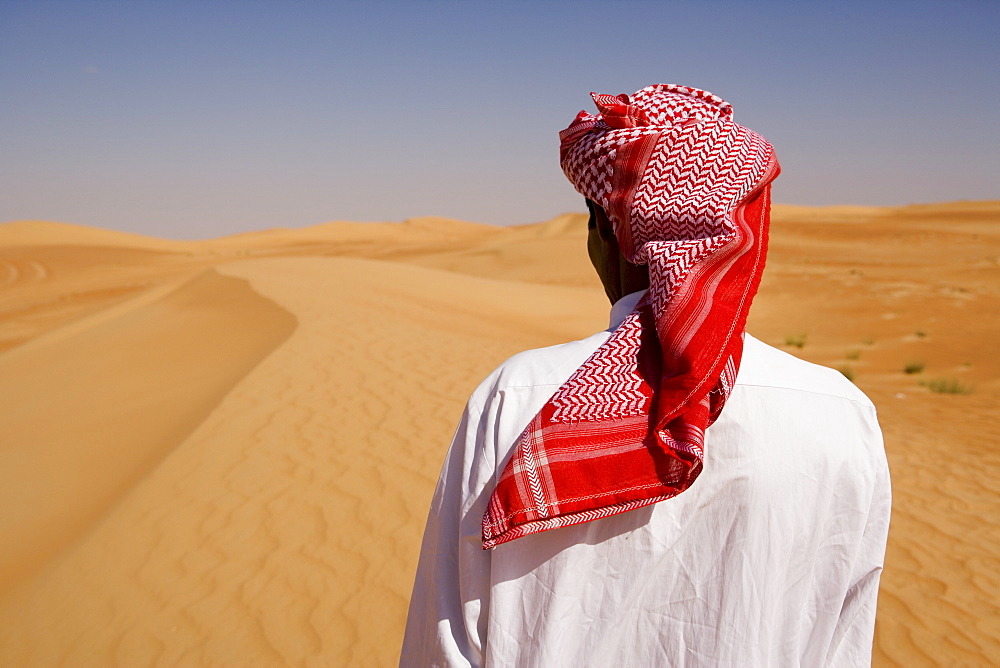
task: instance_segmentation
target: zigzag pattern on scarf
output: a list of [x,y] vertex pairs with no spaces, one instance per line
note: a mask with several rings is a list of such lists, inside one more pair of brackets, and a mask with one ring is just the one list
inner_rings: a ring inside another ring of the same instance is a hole
[[[725,124],[714,122],[702,124],[696,134],[691,127],[677,129],[662,136],[646,169],[635,197],[633,214],[637,245],[647,240],[696,239],[733,232],[727,216],[730,201],[740,186],[732,177],[724,178],[719,172],[730,171],[737,158],[727,151],[736,151],[737,134],[732,123]],[[664,198],[663,193],[671,193],[669,198]]]
[[614,333],[573,375],[552,397],[551,402],[555,409],[551,419],[555,422],[568,423],[618,418],[644,414],[648,409],[648,395],[642,391],[644,381],[637,371],[637,361],[640,349],[641,329],[638,312],[632,312]]
[[709,237],[709,238],[680,241],[647,242],[643,247],[644,260],[650,267],[650,300],[654,308],[654,314],[658,318],[689,273],[698,263],[729,240],[725,237]]
[[538,473],[535,459],[534,444],[534,439],[529,437],[522,440],[520,449],[523,457],[523,470],[525,479],[527,480],[530,491],[535,504],[535,511],[539,517],[545,517],[547,514],[545,500],[545,496]]

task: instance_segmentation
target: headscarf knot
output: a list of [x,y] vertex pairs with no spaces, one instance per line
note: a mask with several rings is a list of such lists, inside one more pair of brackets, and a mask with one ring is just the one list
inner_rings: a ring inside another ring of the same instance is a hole
[[643,109],[633,106],[627,94],[613,95],[591,92],[591,96],[605,122],[610,128],[617,129],[651,126],[650,120]]

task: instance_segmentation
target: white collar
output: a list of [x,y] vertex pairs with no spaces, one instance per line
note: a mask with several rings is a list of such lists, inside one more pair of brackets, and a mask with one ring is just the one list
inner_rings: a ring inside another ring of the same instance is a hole
[[637,304],[646,292],[646,290],[641,290],[624,296],[614,303],[611,309],[609,331],[616,329],[634,309]]

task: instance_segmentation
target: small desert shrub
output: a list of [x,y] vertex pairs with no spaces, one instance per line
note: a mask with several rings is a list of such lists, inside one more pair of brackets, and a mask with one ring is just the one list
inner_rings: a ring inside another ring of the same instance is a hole
[[940,378],[923,381],[920,383],[928,388],[931,392],[949,394],[968,394],[972,392],[972,388],[955,379],[949,379]]
[[803,348],[805,344],[807,336],[804,332],[800,334],[790,335],[786,335],[785,340],[785,345],[799,348]]
[[859,360],[861,353],[861,349],[851,349],[846,352],[846,358],[849,360]]
[[875,339],[873,338],[867,338],[862,340],[862,344],[867,346],[874,345],[875,343]]
[[925,331],[921,330],[916,330],[915,335],[919,338],[924,338],[928,335]]
[[904,373],[909,374],[916,374],[920,373],[924,370],[925,366],[924,362],[916,361],[910,361],[905,364],[904,369]]
[[855,373],[853,369],[849,366],[843,366],[837,369],[842,375],[850,381],[853,382],[855,378]]

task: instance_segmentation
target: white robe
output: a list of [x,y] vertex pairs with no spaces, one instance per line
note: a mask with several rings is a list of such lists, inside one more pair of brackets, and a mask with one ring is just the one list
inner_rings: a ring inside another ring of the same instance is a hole
[[625,317],[642,293],[634,293],[614,305],[611,329],[580,341],[522,353],[501,364],[471,396],[443,467],[427,521],[400,660],[400,666],[857,666],[870,664],[877,593],[890,515],[890,482],[881,434],[872,403],[838,372],[801,361],[747,336],[737,382],[720,418],[706,432],[704,469],[692,487],[675,498],[612,517],[523,537],[486,552],[481,548],[481,523],[488,499],[521,431],[547,400]]

